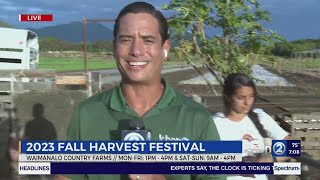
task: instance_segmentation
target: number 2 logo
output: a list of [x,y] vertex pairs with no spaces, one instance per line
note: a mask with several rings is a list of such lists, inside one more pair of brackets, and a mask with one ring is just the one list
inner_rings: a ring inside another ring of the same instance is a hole
[[284,153],[286,149],[285,144],[281,142],[276,142],[273,146],[273,150],[275,154],[279,155],[284,154]]

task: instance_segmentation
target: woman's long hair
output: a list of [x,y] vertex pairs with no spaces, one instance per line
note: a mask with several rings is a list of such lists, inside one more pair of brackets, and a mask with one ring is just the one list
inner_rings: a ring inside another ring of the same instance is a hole
[[[257,93],[256,87],[254,81],[247,75],[243,73],[233,73],[228,75],[224,82],[223,91],[223,99],[225,111],[225,115],[226,114],[230,113],[231,109],[231,104],[230,100],[232,96],[235,92],[238,89],[244,86],[253,88],[255,97],[254,104],[256,99]],[[254,112],[253,111],[253,107],[251,107],[250,112],[249,110],[248,116],[252,121],[260,133],[263,138],[264,138],[268,137],[266,131],[263,126],[260,122],[258,115]]]

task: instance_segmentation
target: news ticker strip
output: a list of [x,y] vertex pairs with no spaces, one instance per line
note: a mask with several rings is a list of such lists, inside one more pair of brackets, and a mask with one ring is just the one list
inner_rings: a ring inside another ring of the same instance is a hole
[[242,162],[242,154],[19,154],[19,162]]
[[74,162],[70,163],[38,162],[19,162],[19,174],[29,175],[34,174],[40,175],[41,174],[112,174],[263,174],[286,175],[301,175],[301,163],[297,162],[275,163],[235,163],[231,162],[227,163],[115,163],[111,162],[107,163],[80,163]]
[[53,15],[51,14],[20,14],[19,17],[19,21],[26,21],[33,22],[40,21],[38,22],[52,21],[53,19]]

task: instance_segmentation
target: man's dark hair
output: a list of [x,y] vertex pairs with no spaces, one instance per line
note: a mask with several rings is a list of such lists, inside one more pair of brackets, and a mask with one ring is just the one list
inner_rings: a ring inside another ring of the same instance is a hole
[[163,43],[169,38],[168,31],[168,27],[166,19],[160,11],[156,10],[154,6],[148,3],[144,2],[134,2],[124,7],[120,12],[115,21],[113,33],[114,39],[116,39],[119,28],[119,22],[122,17],[128,13],[135,13],[133,14],[142,13],[147,13],[151,15],[157,19],[159,24],[159,31],[162,38],[162,43]]

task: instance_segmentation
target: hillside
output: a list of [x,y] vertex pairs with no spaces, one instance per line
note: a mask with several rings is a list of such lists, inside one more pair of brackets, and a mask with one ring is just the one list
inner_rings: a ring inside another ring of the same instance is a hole
[[14,27],[5,22],[1,20],[0,21],[0,27],[12,28]]
[[[74,43],[80,43],[82,40],[82,23],[80,22],[72,22],[68,24],[63,24],[55,26],[53,26],[37,29],[29,29],[37,33],[40,38],[44,38],[51,37]],[[113,34],[112,30],[111,30],[104,26],[98,23],[88,23],[87,26],[87,41],[90,42],[94,42],[98,40],[112,40]]]

